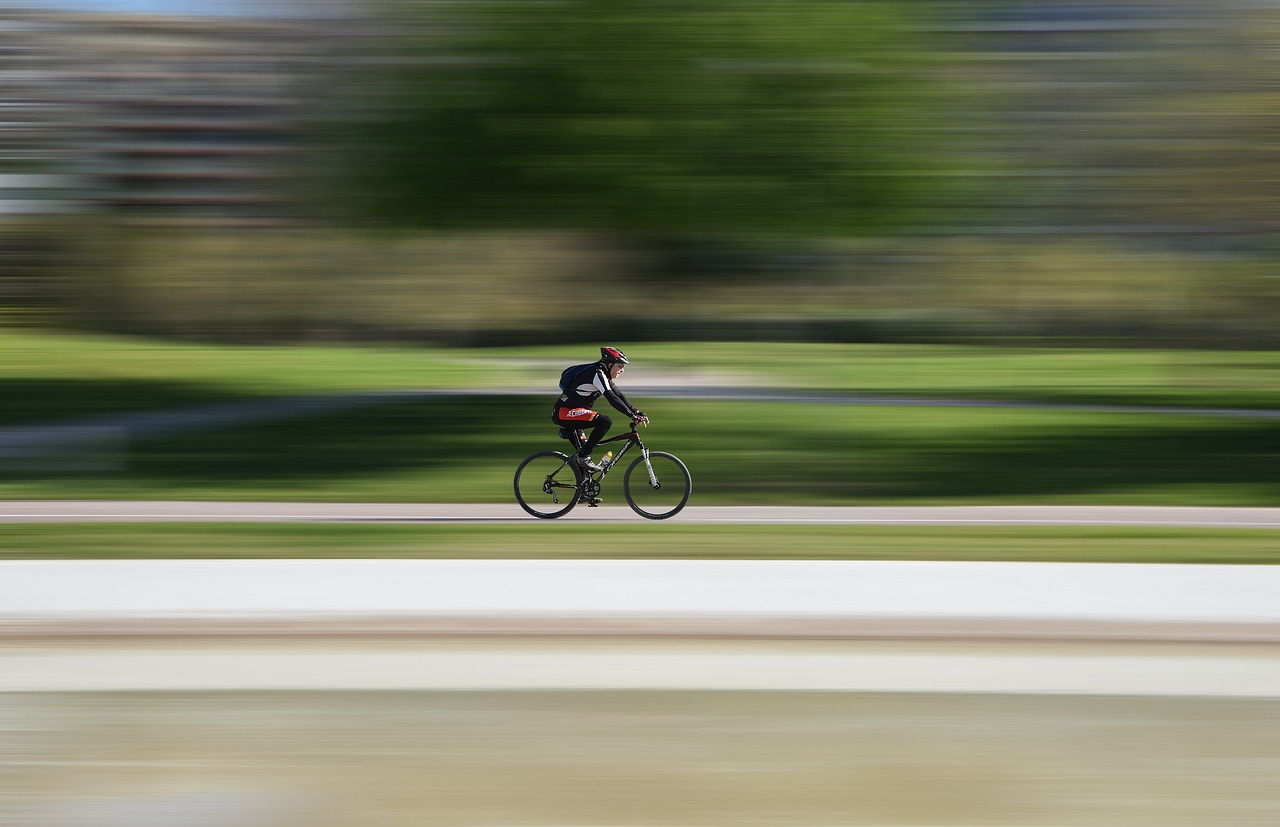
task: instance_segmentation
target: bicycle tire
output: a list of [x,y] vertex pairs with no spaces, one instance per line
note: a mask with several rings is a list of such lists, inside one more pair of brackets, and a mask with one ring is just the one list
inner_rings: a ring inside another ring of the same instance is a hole
[[[533,453],[524,459],[516,469],[513,484],[516,500],[523,510],[539,519],[553,519],[563,516],[573,509],[578,502],[582,473],[574,466],[567,464],[568,456],[560,452],[546,450]],[[572,485],[567,479],[562,482],[555,478],[562,473],[572,477]],[[556,494],[569,497],[567,502],[555,502]]]
[[[639,457],[629,465],[623,479],[623,490],[628,504],[637,514],[648,519],[657,520],[669,519],[681,511],[687,503],[692,491],[692,480],[687,466],[678,458],[667,452],[650,451],[648,457],[652,465],[660,487],[655,489],[651,483],[644,456]],[[668,487],[669,493],[655,500],[653,496],[664,485]],[[633,489],[633,475],[638,468],[642,469]]]

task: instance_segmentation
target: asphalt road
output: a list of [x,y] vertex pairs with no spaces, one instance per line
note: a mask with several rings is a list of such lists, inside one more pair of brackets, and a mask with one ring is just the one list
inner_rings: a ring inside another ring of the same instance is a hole
[[[846,507],[690,506],[673,519],[681,523],[712,524],[793,524],[978,525],[1113,525],[1280,529],[1280,508],[1242,508],[1220,507],[994,505],[990,506],[884,506]],[[188,501],[56,501],[0,500],[0,523],[85,522],[308,522],[537,523],[514,504],[330,503],[299,502],[288,503]],[[561,520],[565,522],[590,523],[646,522],[626,507],[604,506],[594,509],[580,506]]]

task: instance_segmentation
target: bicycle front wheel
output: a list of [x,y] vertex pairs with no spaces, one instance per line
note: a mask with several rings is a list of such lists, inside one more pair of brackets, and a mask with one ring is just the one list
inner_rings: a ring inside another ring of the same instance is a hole
[[684,508],[691,494],[692,486],[690,473],[684,463],[672,454],[650,451],[647,457],[641,456],[631,463],[624,476],[623,487],[627,502],[635,512],[648,519],[660,520],[670,518]]
[[568,457],[562,453],[548,450],[534,453],[521,462],[514,476],[514,492],[519,505],[529,514],[542,519],[552,519],[560,517],[572,510],[579,500],[579,470],[567,463]]

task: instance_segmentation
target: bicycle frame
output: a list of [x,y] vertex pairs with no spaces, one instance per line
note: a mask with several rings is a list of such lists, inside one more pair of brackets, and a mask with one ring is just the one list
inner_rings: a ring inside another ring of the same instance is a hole
[[[589,481],[598,492],[599,485],[607,474],[621,463],[622,458],[629,451],[632,446],[639,446],[646,461],[646,468],[652,484],[657,484],[657,480],[652,467],[648,462],[649,452],[643,443],[638,432],[638,422],[633,420],[631,424],[631,429],[626,433],[602,440],[598,446],[621,441],[625,443],[607,465],[599,472],[589,473],[584,476],[584,481]],[[578,486],[556,485],[562,487],[578,488]]]
[[[518,467],[515,476],[515,495],[521,507],[535,517],[553,519],[562,516],[579,503],[595,506],[600,504],[603,479],[618,465],[627,465],[620,485],[627,504],[643,518],[658,520],[667,519],[682,510],[690,497],[692,480],[687,467],[674,455],[661,451],[649,451],[639,433],[641,421],[633,420],[626,432],[600,441],[595,447],[620,443],[617,456],[610,456],[597,472],[586,471],[573,461],[573,456],[587,442],[581,431],[562,430],[561,436],[575,446],[566,454],[558,450],[543,450],[530,455]],[[643,456],[624,462],[633,446],[638,447]],[[561,502],[561,493],[570,495],[572,502]],[[637,473],[642,463],[646,474]]]
[[[610,443],[622,441],[626,442],[603,470],[595,477],[597,481],[602,480],[607,473],[620,463],[622,458],[632,446],[639,446],[647,462],[649,451],[644,445],[638,433],[637,422],[633,421],[629,432],[617,436],[602,440],[598,445],[602,446]],[[653,472],[651,467],[647,468],[652,480]]]

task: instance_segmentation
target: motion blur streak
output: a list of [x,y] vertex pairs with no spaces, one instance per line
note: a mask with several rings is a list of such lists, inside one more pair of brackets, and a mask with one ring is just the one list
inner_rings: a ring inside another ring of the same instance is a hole
[[[1081,388],[1230,408],[1218,395],[1274,408],[1275,359],[1229,360],[1203,351],[1280,349],[1275,81],[1280,4],[1253,0],[957,0],[380,0],[276,4],[279,14],[201,16],[175,0],[171,17],[5,6],[0,23],[0,337],[19,327],[146,338],[56,340],[63,368],[11,349],[0,353],[5,425],[238,401],[270,394],[376,388],[382,374],[324,350],[310,369],[233,347],[255,373],[237,382],[216,354],[172,342],[529,345],[714,341],[748,342],[744,372],[767,371],[773,342],[880,344],[883,393],[978,389],[983,398],[1095,399]],[[745,824],[773,827],[1274,827],[1280,819],[1280,702],[1273,699],[755,691],[187,691],[0,693],[0,824],[4,827],[580,827]],[[706,460],[690,463],[706,502],[839,504],[852,499],[1112,502],[1276,505],[1274,424],[1055,412],[775,407],[686,402],[654,442]],[[439,399],[191,442],[151,443],[98,421],[44,435],[52,458],[8,453],[1,484],[25,497],[121,498],[121,489],[165,499],[422,500],[427,490],[461,502],[509,493],[511,459],[554,439],[543,402],[509,397],[491,404]],[[1036,354],[1022,374],[990,348],[917,379],[916,344],[1199,349],[1201,356],[1158,356],[1137,374],[1107,372],[1078,354]],[[813,349],[778,370],[793,383],[822,388],[856,359]],[[438,386],[494,368],[471,363],[433,368]],[[410,351],[398,386],[420,381],[422,351]],[[104,529],[67,553],[102,554]],[[32,532],[11,542],[16,554],[42,554]]]
[[1280,813],[1274,780],[1280,745],[1280,706],[1275,701],[813,693],[305,693],[61,694],[0,696],[0,822],[18,827],[425,827],[453,825],[850,825],[854,827],[945,825],[1196,827],[1207,824],[1274,825]]

